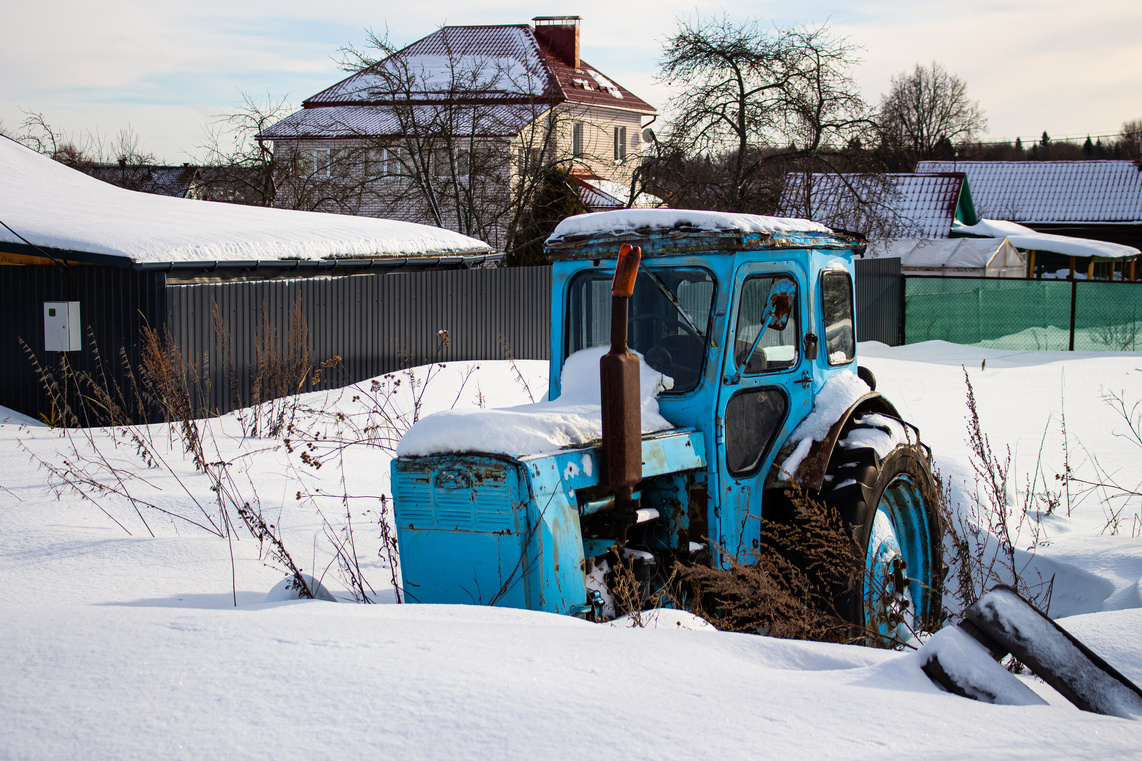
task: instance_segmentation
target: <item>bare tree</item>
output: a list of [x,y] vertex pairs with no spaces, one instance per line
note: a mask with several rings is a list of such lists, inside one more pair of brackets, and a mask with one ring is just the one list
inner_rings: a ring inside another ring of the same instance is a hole
[[1124,158],[1142,162],[1142,118],[1125,121],[1120,132],[1119,149]]
[[278,205],[280,187],[284,184],[296,185],[297,173],[287,160],[275,160],[274,144],[260,137],[265,130],[289,114],[291,110],[285,98],[276,98],[267,93],[263,101],[246,93],[241,93],[241,101],[232,113],[217,117],[208,129],[206,145],[201,146],[205,154],[202,182],[204,194],[211,199],[262,206]]
[[873,124],[852,75],[857,52],[846,40],[833,36],[825,27],[766,30],[756,21],[737,23],[724,18],[700,19],[680,22],[678,31],[667,40],[659,80],[679,90],[670,105],[675,114],[662,156],[697,160],[707,176],[720,164],[724,169],[717,206],[732,211],[772,211],[787,172],[841,171],[849,168],[871,136]]
[[950,73],[940,64],[933,61],[928,67],[916,64],[911,73],[905,72],[892,77],[890,90],[882,99],[879,117],[884,142],[891,148],[905,152],[910,160],[934,158],[941,151],[950,151],[953,146],[969,142],[986,129],[987,120],[978,102],[968,98],[966,82]]

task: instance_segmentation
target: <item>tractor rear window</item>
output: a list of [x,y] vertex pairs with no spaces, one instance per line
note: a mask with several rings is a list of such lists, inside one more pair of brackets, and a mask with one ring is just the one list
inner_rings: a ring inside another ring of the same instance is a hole
[[[712,274],[703,269],[655,268],[642,267],[639,271],[628,312],[628,344],[632,350],[642,355],[649,366],[673,379],[673,387],[664,393],[683,393],[694,389],[700,381],[705,357],[715,290]],[[567,355],[580,350],[610,344],[611,284],[613,272],[593,270],[581,273],[572,281],[569,293],[566,345]]]

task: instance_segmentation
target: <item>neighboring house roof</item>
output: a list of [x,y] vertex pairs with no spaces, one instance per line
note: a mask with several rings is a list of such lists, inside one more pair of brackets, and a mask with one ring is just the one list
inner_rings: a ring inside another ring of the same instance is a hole
[[512,102],[527,98],[549,98],[553,96],[555,84],[545,64],[545,58],[531,29],[525,25],[444,27],[400,50],[388,57],[303,101],[304,108],[351,104],[358,105],[394,102],[448,100],[459,95],[477,95],[483,100]]
[[180,199],[126,190],[100,181],[39,154],[8,138],[0,140],[0,252],[22,256],[63,259],[118,266],[148,267],[187,263],[258,262],[296,265],[321,260],[373,260],[428,257],[457,259],[453,264],[470,264],[465,254],[481,261],[498,258],[483,242],[445,229],[391,220]]
[[571,102],[594,106],[631,111],[646,115],[654,115],[658,112],[653,106],[632,93],[620,84],[609,79],[592,66],[584,61],[576,68],[563,61],[540,41],[540,45],[544,52],[547,65],[560,86],[563,98]]
[[167,196],[183,198],[193,197],[198,177],[198,167],[185,164],[177,166],[134,165],[133,164],[94,164],[81,167],[81,171],[104,182],[127,189]]
[[1094,160],[1090,161],[1021,161],[1017,162],[959,161],[923,161],[918,163],[917,172],[962,172],[966,174],[980,216],[1026,223],[1053,223],[1076,222],[1099,223],[1142,223],[1142,172],[1136,162],[1123,160]]
[[[296,112],[262,133],[262,138],[274,140],[319,136],[323,138],[358,138],[364,136],[396,136],[406,133],[406,124],[432,125],[435,106],[427,105],[411,106],[411,113],[400,113],[387,106],[342,106],[307,108]],[[449,115],[453,128],[452,137],[474,137],[514,136],[550,108],[545,104],[533,105],[500,103],[484,106],[464,106],[451,109]]]
[[940,238],[936,239],[888,239],[871,241],[865,255],[872,258],[900,258],[902,271],[925,274],[954,274],[983,273],[990,275],[1021,277],[1026,275],[1026,261],[1016,247],[1006,239]]
[[432,123],[426,110],[442,104],[468,106],[470,119],[488,123],[475,129],[480,135],[513,135],[554,105],[569,102],[655,115],[656,109],[581,60],[577,68],[567,61],[528,25],[498,25],[494,26],[447,26],[303,101],[303,109],[261,133],[264,139],[330,138],[395,135],[403,133],[402,120],[392,109],[393,105],[421,107],[416,124]]
[[597,181],[589,180],[580,177],[572,176],[577,185],[578,195],[580,199],[589,212],[598,212],[624,208],[626,203],[599,187]]
[[778,205],[778,216],[805,217],[836,228],[866,232],[872,236],[883,237],[902,234],[928,238],[947,238],[955,220],[976,222],[971,196],[962,173],[926,174],[905,173],[880,175],[790,173]]

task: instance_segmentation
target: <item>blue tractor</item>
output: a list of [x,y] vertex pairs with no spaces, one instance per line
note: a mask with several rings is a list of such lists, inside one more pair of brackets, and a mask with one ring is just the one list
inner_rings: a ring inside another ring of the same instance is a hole
[[[856,365],[853,256],[862,250],[862,241],[809,222],[754,216],[668,210],[627,210],[565,219],[546,243],[553,268],[550,399],[560,397],[560,369],[574,353],[611,343],[612,353],[602,358],[602,440],[541,454],[449,452],[393,459],[392,480],[404,594],[412,602],[500,605],[600,619],[614,613],[606,570],[621,559],[650,587],[677,561],[727,567],[733,558],[747,559],[762,546],[762,520],[789,503],[791,489],[836,509],[865,557],[864,571],[855,573],[839,610],[874,641],[896,641],[904,633],[896,628],[935,628],[940,621],[943,562],[930,453],[888,400],[874,391],[872,375]],[[621,356],[629,344],[647,365],[673,381],[658,397],[660,413],[675,427],[645,435],[638,425],[636,380]]]

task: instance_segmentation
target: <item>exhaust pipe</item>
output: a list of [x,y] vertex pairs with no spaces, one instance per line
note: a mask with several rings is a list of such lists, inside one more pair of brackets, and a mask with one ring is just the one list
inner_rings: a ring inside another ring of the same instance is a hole
[[627,347],[628,303],[633,292],[641,256],[641,248],[623,244],[620,249],[617,266],[612,283],[611,349],[600,359],[603,480],[614,493],[617,502],[630,504],[634,487],[642,480],[640,380],[638,357]]

